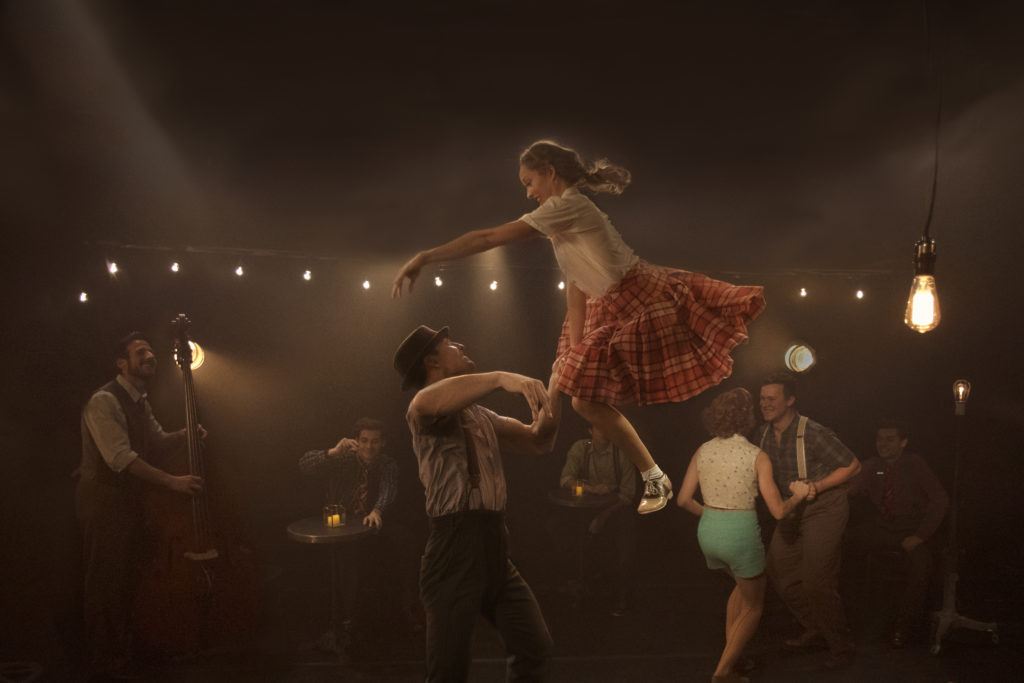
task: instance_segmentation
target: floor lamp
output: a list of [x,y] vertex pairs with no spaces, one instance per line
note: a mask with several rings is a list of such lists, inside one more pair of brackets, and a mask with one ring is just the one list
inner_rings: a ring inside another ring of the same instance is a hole
[[962,628],[989,633],[993,643],[998,643],[998,628],[996,622],[982,622],[965,617],[957,613],[956,597],[956,587],[958,579],[958,564],[957,525],[959,477],[964,435],[964,425],[967,401],[972,385],[966,380],[961,379],[954,382],[953,388],[955,401],[955,437],[954,472],[949,519],[948,541],[945,560],[943,590],[943,602],[941,610],[934,612],[932,616],[935,627],[931,653],[938,654],[941,650],[943,639],[948,632],[958,628]]

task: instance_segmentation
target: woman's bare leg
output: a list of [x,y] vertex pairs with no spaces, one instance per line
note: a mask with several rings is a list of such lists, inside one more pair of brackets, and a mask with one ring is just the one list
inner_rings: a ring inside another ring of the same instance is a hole
[[616,446],[628,457],[641,472],[651,469],[656,463],[633,426],[625,416],[615,408],[607,404],[599,403],[573,397],[572,406],[575,411],[592,425],[597,428]]
[[664,508],[672,494],[672,484],[668,477],[657,466],[652,456],[627,418],[613,406],[573,397],[572,402],[573,409],[593,426],[599,430],[632,461],[641,473],[644,483],[644,491],[637,510],[641,514],[647,514]]
[[756,632],[762,615],[766,580],[763,574],[752,579],[736,578],[736,590],[739,596],[739,610],[732,624],[731,629],[727,629],[725,646],[714,675],[719,676],[729,675],[744,649]]

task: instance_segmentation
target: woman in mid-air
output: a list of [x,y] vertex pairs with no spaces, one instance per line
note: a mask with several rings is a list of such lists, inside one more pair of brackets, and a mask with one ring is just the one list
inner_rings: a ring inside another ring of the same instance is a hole
[[635,255],[606,216],[583,192],[621,194],[631,181],[630,171],[604,160],[587,164],[576,151],[548,140],[532,143],[520,156],[519,177],[528,197],[540,205],[535,210],[501,226],[470,231],[444,244],[415,254],[401,269],[393,282],[392,297],[400,296],[407,282],[410,291],[425,265],[463,258],[519,240],[541,236],[549,239],[566,280],[567,312],[553,365],[552,388],[570,396],[574,410],[605,435],[630,458],[642,474],[644,489],[638,510],[642,515],[662,509],[672,494],[672,485],[618,406],[681,402],[715,385],[732,373],[732,349],[747,339],[747,324],[765,308],[762,286],[736,286],[696,273],[649,264]]

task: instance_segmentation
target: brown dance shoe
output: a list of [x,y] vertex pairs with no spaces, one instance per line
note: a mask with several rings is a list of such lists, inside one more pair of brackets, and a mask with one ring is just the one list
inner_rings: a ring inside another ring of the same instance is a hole
[[788,651],[795,652],[803,652],[825,648],[825,641],[818,631],[808,629],[797,637],[785,640],[783,644],[783,648]]

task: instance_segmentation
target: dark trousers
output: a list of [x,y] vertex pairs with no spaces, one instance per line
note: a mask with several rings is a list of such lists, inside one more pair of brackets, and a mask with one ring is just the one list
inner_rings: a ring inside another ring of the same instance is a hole
[[816,631],[822,635],[833,653],[842,652],[850,648],[842,602],[838,592],[838,583],[841,560],[841,545],[849,513],[849,506],[845,486],[824,492],[813,501],[802,505],[794,514],[778,522],[769,545],[767,560],[767,570],[775,588],[805,630]]
[[426,647],[427,681],[459,682],[467,680],[471,654],[472,635],[477,619],[481,615],[496,627],[504,642],[508,656],[507,681],[540,681],[553,643],[534,594],[508,557],[508,536],[503,516],[498,513],[466,512],[431,519],[429,536],[421,562],[420,589],[426,616]]
[[[564,566],[571,568],[572,575],[577,574],[582,552],[585,567],[594,558],[610,557],[609,574],[613,582],[613,599],[621,603],[632,598],[636,581],[636,511],[632,506],[621,506],[611,513],[599,534],[595,536],[589,533],[589,524],[595,516],[591,511],[560,509],[547,520],[546,526],[552,545]],[[601,552],[610,550],[610,555]]]
[[897,529],[887,528],[882,520],[877,518],[867,520],[851,529],[848,535],[850,557],[863,568],[863,564],[869,555],[884,552],[898,552],[899,562],[906,575],[906,583],[896,607],[896,625],[900,630],[914,626],[921,617],[935,562],[934,549],[928,542],[921,543],[908,553],[904,551],[901,544],[904,538],[914,534],[916,529]]
[[83,614],[88,644],[88,656],[91,667],[99,671],[116,670],[125,666],[131,658],[131,613],[137,585],[137,565],[142,529],[142,511],[138,496],[131,490],[100,483],[90,479],[81,479],[78,484],[76,494],[76,507],[82,533],[84,582],[83,587]]

